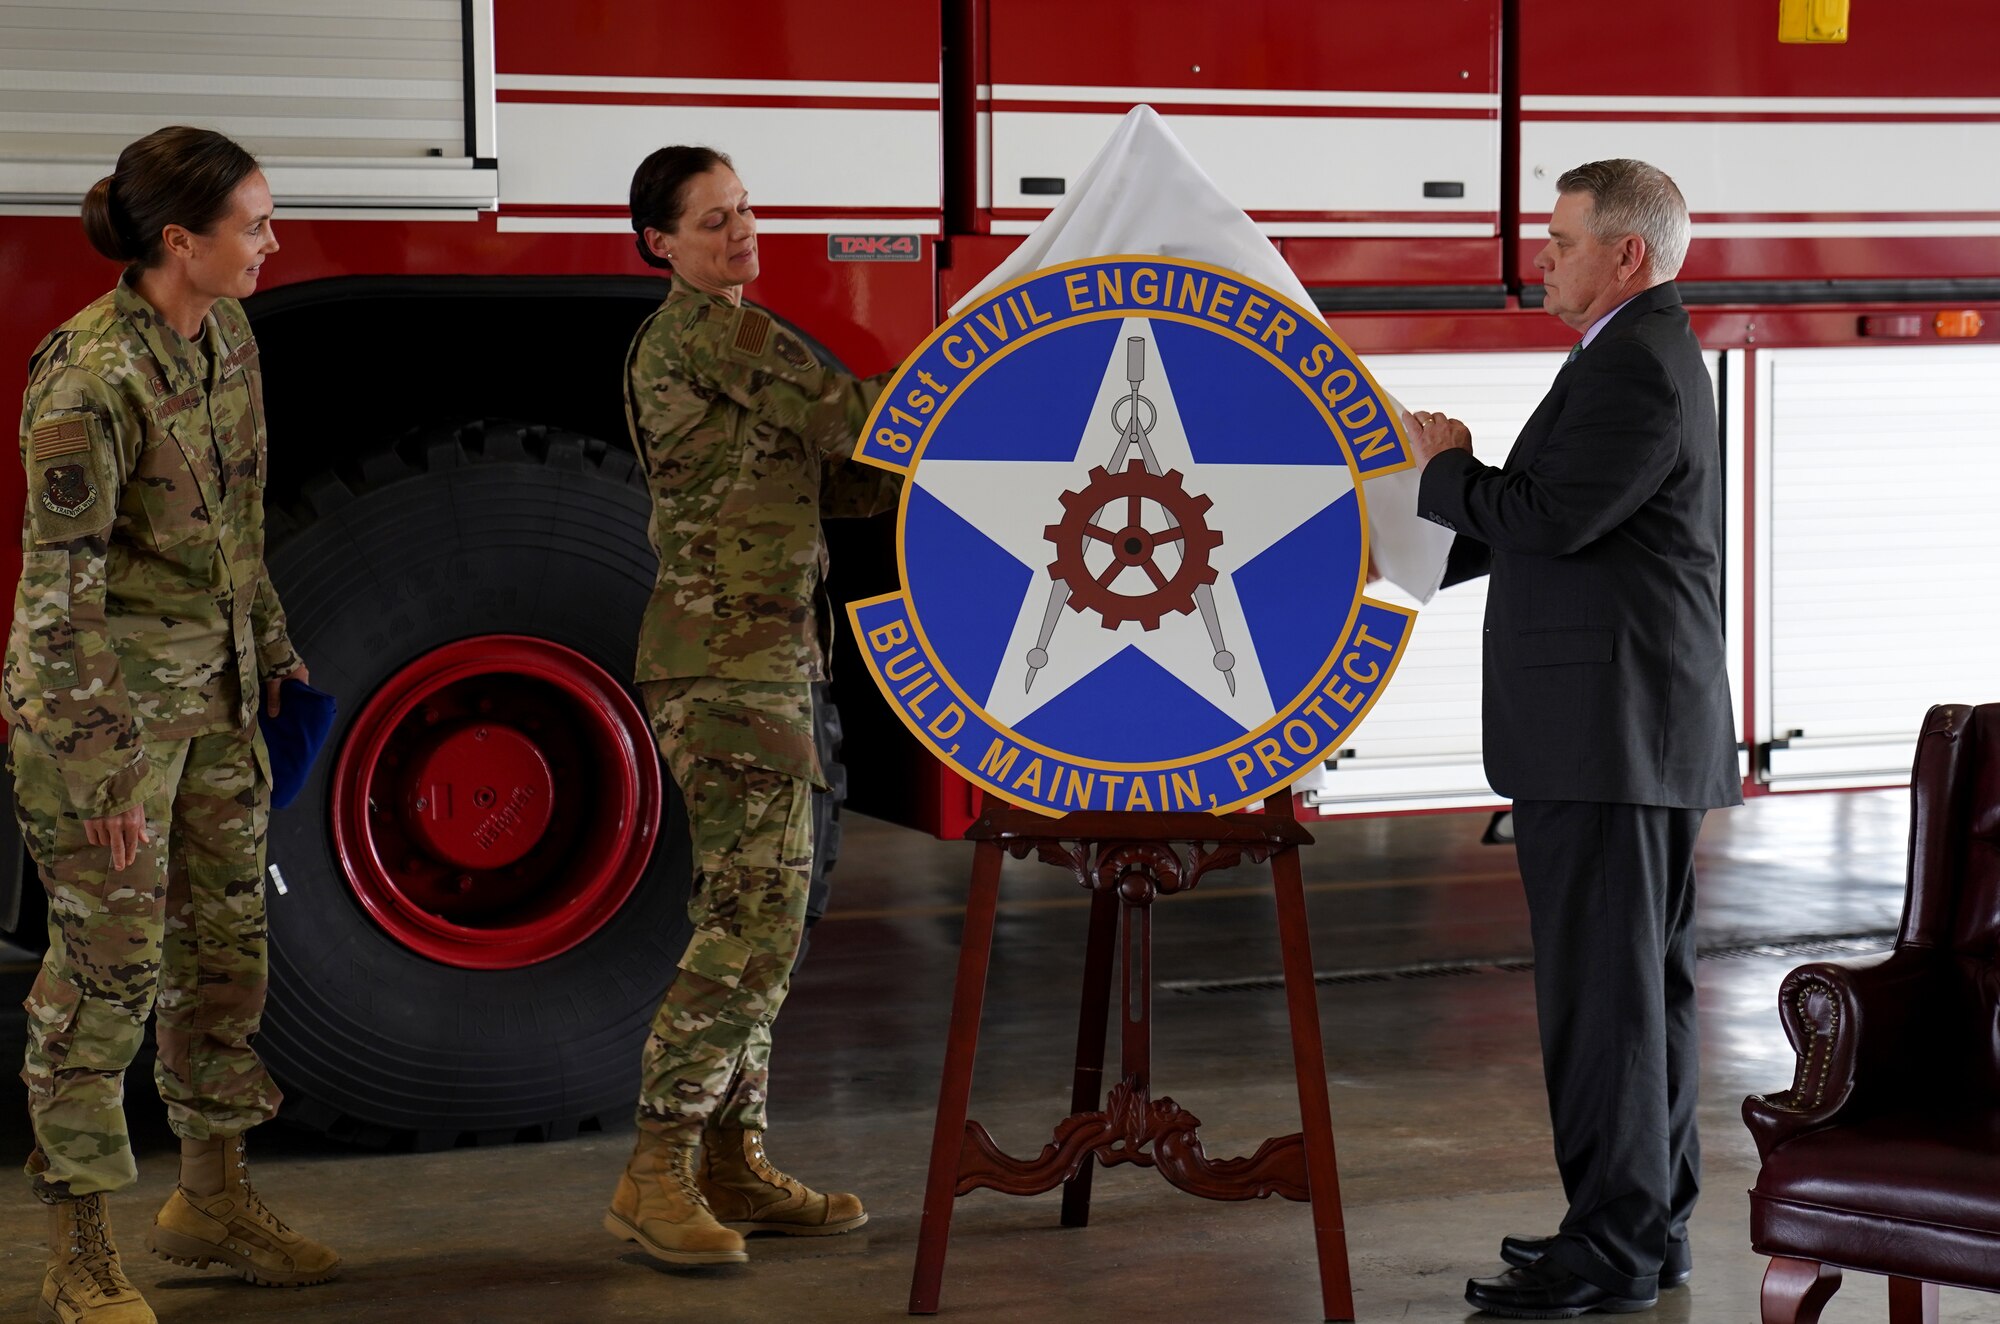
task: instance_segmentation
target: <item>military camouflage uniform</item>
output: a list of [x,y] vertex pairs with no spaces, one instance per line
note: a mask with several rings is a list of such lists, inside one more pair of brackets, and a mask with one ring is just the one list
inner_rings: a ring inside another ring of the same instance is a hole
[[[117,1190],[136,1179],[122,1111],[123,1076],[157,1003],[158,1084],[175,1131],[194,1140],[237,1134],[274,1114],[280,1097],[248,1042],[259,1023],[266,987],[263,857],[270,775],[254,718],[263,678],[298,668],[263,560],[264,418],[256,345],[239,304],[217,302],[197,344],[183,339],[124,281],[42,342],[32,358],[20,433],[28,480],[21,577],[3,674],[9,757],[23,834],[49,896],[49,950],[27,1000],[26,1085],[39,1152],[29,1166],[43,1195]],[[87,844],[84,823],[142,805],[152,837],[125,871],[111,871],[109,847]]]
[[812,858],[811,790],[824,784],[813,731],[811,684],[826,678],[834,617],[822,585],[827,563],[822,516],[865,515],[891,508],[898,492],[894,475],[847,462],[882,383],[862,382],[826,365],[765,313],[699,292],[676,277],[667,298],[636,335],[626,362],[627,416],[655,503],[649,532],[661,565],[642,625],[636,674],[661,751],[684,794],[701,878],[689,905],[695,931],[645,1045],[638,1124],[686,1144],[698,1141],[703,1124],[763,1130],[771,1032],[801,937]]

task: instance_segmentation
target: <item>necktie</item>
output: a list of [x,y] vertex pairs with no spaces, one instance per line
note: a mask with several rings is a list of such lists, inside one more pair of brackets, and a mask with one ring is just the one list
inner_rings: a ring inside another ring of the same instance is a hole
[[1583,347],[1583,343],[1581,341],[1572,347],[1568,354],[1565,362],[1565,366],[1574,362],[1580,353]]

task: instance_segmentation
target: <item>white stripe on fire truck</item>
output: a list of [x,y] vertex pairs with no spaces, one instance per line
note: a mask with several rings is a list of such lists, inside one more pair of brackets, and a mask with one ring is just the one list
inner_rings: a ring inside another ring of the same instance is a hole
[[[1831,238],[1952,238],[2000,236],[2000,221],[1987,220],[1889,221],[1853,221],[1703,222],[1697,214],[1692,225],[1692,239]],[[1521,223],[1520,239],[1547,239],[1546,224]]]
[[1664,114],[1689,113],[1754,116],[1760,114],[1914,114],[1967,115],[2000,114],[2000,98],[1800,97],[1725,97],[1525,96],[1521,99],[1524,112],[1567,112],[1625,114],[1652,112]]
[[[940,222],[935,218],[843,216],[824,217],[800,216],[767,219],[760,216],[757,229],[764,234],[813,234],[846,233],[935,235],[941,232]],[[631,233],[631,221],[626,217],[521,215],[503,213],[496,217],[496,229],[502,233]]]
[[676,96],[773,97],[843,99],[897,99],[936,104],[940,96],[939,83],[810,80],[623,77],[504,73],[496,75],[497,91],[646,94]]
[[1142,103],[1164,108],[1176,104],[1383,109],[1447,109],[1497,112],[1501,101],[1497,93],[1461,93],[1190,87],[1117,87],[1027,84],[996,84],[980,90],[992,101]]

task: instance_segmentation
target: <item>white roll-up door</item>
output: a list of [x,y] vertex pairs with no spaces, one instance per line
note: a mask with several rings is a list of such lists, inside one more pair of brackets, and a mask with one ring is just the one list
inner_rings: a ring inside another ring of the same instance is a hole
[[341,0],[46,0],[39,4],[0,0],[0,202],[69,204],[110,167],[122,146],[165,124],[190,124],[226,132],[261,157],[281,206],[492,206],[494,195],[490,0]]
[[[1488,582],[1483,577],[1442,591],[1419,612],[1413,637],[1387,690],[1331,765],[1298,783],[1308,805],[1329,813],[1436,808],[1499,802],[1483,774],[1481,730],[1482,634]],[[1382,387],[1409,408],[1443,411],[1468,423],[1477,458],[1499,466],[1563,365],[1564,353],[1369,355],[1365,362]],[[1414,607],[1415,603],[1387,584],[1376,584],[1372,595]],[[1719,354],[1707,355],[1711,378],[1719,380]]]
[[1765,777],[1777,789],[1893,784],[1907,779],[1915,736],[1931,704],[2000,700],[2000,382],[2000,346],[1988,345],[1779,350],[1759,354],[1760,447],[1756,464],[1759,631],[1756,708],[1760,739],[1768,742]]

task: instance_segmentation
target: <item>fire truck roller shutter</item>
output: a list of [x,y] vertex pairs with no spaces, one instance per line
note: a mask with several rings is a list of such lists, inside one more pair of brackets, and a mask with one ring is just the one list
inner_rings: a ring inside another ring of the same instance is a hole
[[268,564],[285,603],[294,642],[343,705],[338,725],[300,801],[273,816],[268,883],[272,989],[259,1049],[287,1093],[286,1117],[335,1137],[369,1145],[558,1138],[633,1106],[642,1038],[689,935],[685,910],[692,867],[683,811],[628,687],[638,623],[656,567],[645,533],[650,501],[628,446],[530,425],[491,422],[423,432],[306,481],[272,521]]

